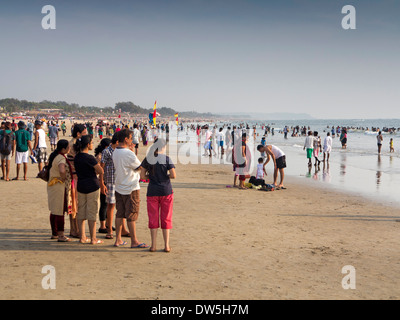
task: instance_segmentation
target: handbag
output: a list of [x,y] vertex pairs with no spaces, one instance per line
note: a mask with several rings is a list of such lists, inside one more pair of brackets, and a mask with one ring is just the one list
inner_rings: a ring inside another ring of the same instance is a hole
[[50,181],[49,180],[49,173],[48,166],[44,166],[42,170],[39,172],[37,177],[45,181],[46,182]]

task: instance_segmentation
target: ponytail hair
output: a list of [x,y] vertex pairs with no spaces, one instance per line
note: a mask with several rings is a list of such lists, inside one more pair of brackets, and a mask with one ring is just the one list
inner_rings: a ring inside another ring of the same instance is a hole
[[75,153],[79,153],[83,151],[82,150],[86,149],[90,143],[91,143],[92,139],[90,135],[86,135],[76,140],[76,142],[73,147],[75,152]]
[[82,133],[86,128],[84,124],[74,124],[73,130],[72,134],[73,138],[77,138],[78,133]]
[[48,166],[48,170],[50,170],[52,166],[52,164],[57,155],[60,154],[61,150],[63,149],[67,149],[69,145],[69,143],[67,140],[61,139],[63,140],[59,140],[57,144],[56,150],[52,152],[49,158]]
[[105,138],[101,140],[99,145],[95,148],[95,156],[99,155],[99,154],[111,144],[111,139],[107,138]]

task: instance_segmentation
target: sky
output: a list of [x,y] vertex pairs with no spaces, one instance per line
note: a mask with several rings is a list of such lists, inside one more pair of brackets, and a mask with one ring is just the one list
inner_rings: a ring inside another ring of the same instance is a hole
[[[248,0],[153,0],[139,1],[45,0],[0,0],[0,98],[13,98],[34,101],[50,100],[77,103],[83,106],[114,107],[117,102],[130,101],[144,108],[152,108],[156,99],[159,107],[169,107],[179,111],[190,111],[220,113],[273,113],[277,112],[306,113],[316,118],[363,118],[400,118],[400,92],[399,88],[400,54],[400,2],[396,0],[323,1],[299,0],[262,1]],[[352,4],[356,10],[356,30],[342,29],[342,7]],[[56,10],[56,30],[42,29],[42,8],[46,5],[53,5]]]

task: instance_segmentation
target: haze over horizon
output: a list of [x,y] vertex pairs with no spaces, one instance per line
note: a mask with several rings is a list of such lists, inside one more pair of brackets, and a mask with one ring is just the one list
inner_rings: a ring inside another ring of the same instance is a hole
[[[139,1],[74,1],[0,0],[1,56],[0,98],[13,98],[32,101],[63,101],[87,106],[114,107],[117,102],[130,101],[144,108],[151,108],[154,103],[180,111],[190,111],[218,113],[240,112],[263,113],[304,113],[320,119],[351,119],[400,118],[398,81],[400,45],[399,41],[400,27],[398,16],[400,3],[391,0],[375,1],[332,1],[292,0],[273,2],[249,0],[215,1],[208,0],[164,1],[159,0]],[[56,8],[57,30],[45,30],[41,28],[42,7],[49,4]],[[344,30],[341,25],[343,5],[352,4],[356,8],[357,30]]]

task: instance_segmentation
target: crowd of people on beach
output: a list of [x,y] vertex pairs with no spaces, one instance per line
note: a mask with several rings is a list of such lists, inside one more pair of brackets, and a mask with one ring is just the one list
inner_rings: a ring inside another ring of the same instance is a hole
[[[72,123],[70,135],[66,139],[67,127],[65,122],[34,120],[27,123],[20,121],[16,124],[5,121],[1,123],[0,138],[0,147],[3,181],[20,180],[20,170],[23,165],[23,180],[27,180],[28,161],[38,165],[38,177],[47,181],[48,205],[50,213],[51,238],[61,242],[71,242],[71,238],[78,238],[80,243],[102,244],[104,240],[98,239],[97,233],[105,233],[105,239],[115,239],[114,247],[126,246],[125,236],[131,239],[130,244],[132,248],[148,248],[153,252],[157,250],[157,231],[161,226],[164,242],[164,251],[170,252],[169,232],[172,227],[173,195],[171,180],[176,177],[175,166],[166,151],[170,128],[167,122],[152,126],[144,122],[134,122],[132,126],[121,123],[88,122],[80,123]],[[266,191],[285,189],[284,180],[286,164],[286,155],[280,147],[266,142],[269,134],[275,135],[274,127],[262,126],[263,135],[259,140],[255,125],[252,129],[247,124],[215,126],[190,124],[185,129],[182,123],[176,128],[182,132],[191,130],[196,133],[199,142],[204,139],[204,156],[208,157],[217,156],[225,157],[232,163],[234,175],[233,187],[243,190],[248,189],[250,185]],[[314,158],[314,166],[319,167],[320,163],[328,162],[332,148],[333,137],[338,136],[344,150],[347,146],[347,128],[333,127],[326,131],[326,136],[323,141],[317,131],[312,131],[309,127],[285,127],[281,132],[286,140],[290,130],[293,136],[305,136],[304,148],[310,168]],[[147,203],[148,225],[151,237],[151,246],[139,241],[136,229],[140,205],[140,182],[147,182],[148,186],[146,195]],[[248,145],[251,134],[257,150],[261,155],[253,160]],[[266,167],[269,162],[273,164],[273,181],[270,185],[264,181],[267,174]],[[146,147],[152,141],[145,158],[139,161],[138,152],[140,142]],[[16,177],[10,180],[10,160],[15,155]],[[70,227],[70,236],[65,235],[65,213],[69,217]],[[377,135],[378,152],[380,154],[383,140],[380,130]],[[390,152],[394,152],[393,138],[390,138]],[[87,220],[89,229],[90,239],[86,235],[85,228]],[[252,176],[252,169],[256,160],[256,174]],[[94,138],[99,139],[99,144],[95,147]],[[47,151],[47,138],[50,144],[50,152]],[[96,225],[99,216],[100,224],[98,231]],[[323,159],[319,159],[322,151]]]
[[[52,152],[48,156],[47,151],[46,134],[41,120],[37,120],[33,123],[36,129],[32,136],[23,121],[18,122],[18,130],[12,130],[9,122],[2,123],[1,138],[7,136],[11,149],[7,157],[2,154],[2,160],[10,161],[16,151],[16,163],[24,163],[24,179],[27,180],[26,174],[29,155],[31,160],[38,163],[39,176],[47,182],[48,205],[50,213],[51,238],[61,242],[72,242],[71,238],[78,238],[80,243],[102,244],[103,240],[98,239],[97,233],[106,233],[106,239],[114,239],[114,228],[116,233],[114,247],[120,247],[129,244],[122,238],[127,237],[131,238],[130,248],[148,248],[152,252],[157,251],[157,230],[161,227],[163,235],[165,252],[170,252],[169,235],[172,228],[173,200],[173,192],[170,180],[176,177],[175,167],[171,160],[165,153],[167,144],[164,139],[156,137],[143,161],[138,160],[137,151],[139,146],[137,125],[131,131],[126,125],[114,132],[111,138],[102,138],[98,146],[94,148],[94,140],[88,129],[89,125],[75,123],[71,133],[72,139],[59,139],[58,129],[53,132],[52,127],[56,127],[55,123],[49,123],[48,132]],[[151,246],[139,241],[136,228],[140,205],[140,180],[148,182],[146,198],[151,240]],[[65,236],[65,214],[69,215],[70,227],[70,236]],[[9,181],[9,170],[3,170],[3,180]],[[87,238],[85,230],[87,220],[91,239]],[[98,231],[96,227],[97,215],[99,215],[101,225]],[[113,225],[114,209],[116,210],[115,229]],[[17,177],[12,180],[19,180],[17,166]],[[53,139],[52,133],[58,136]]]

